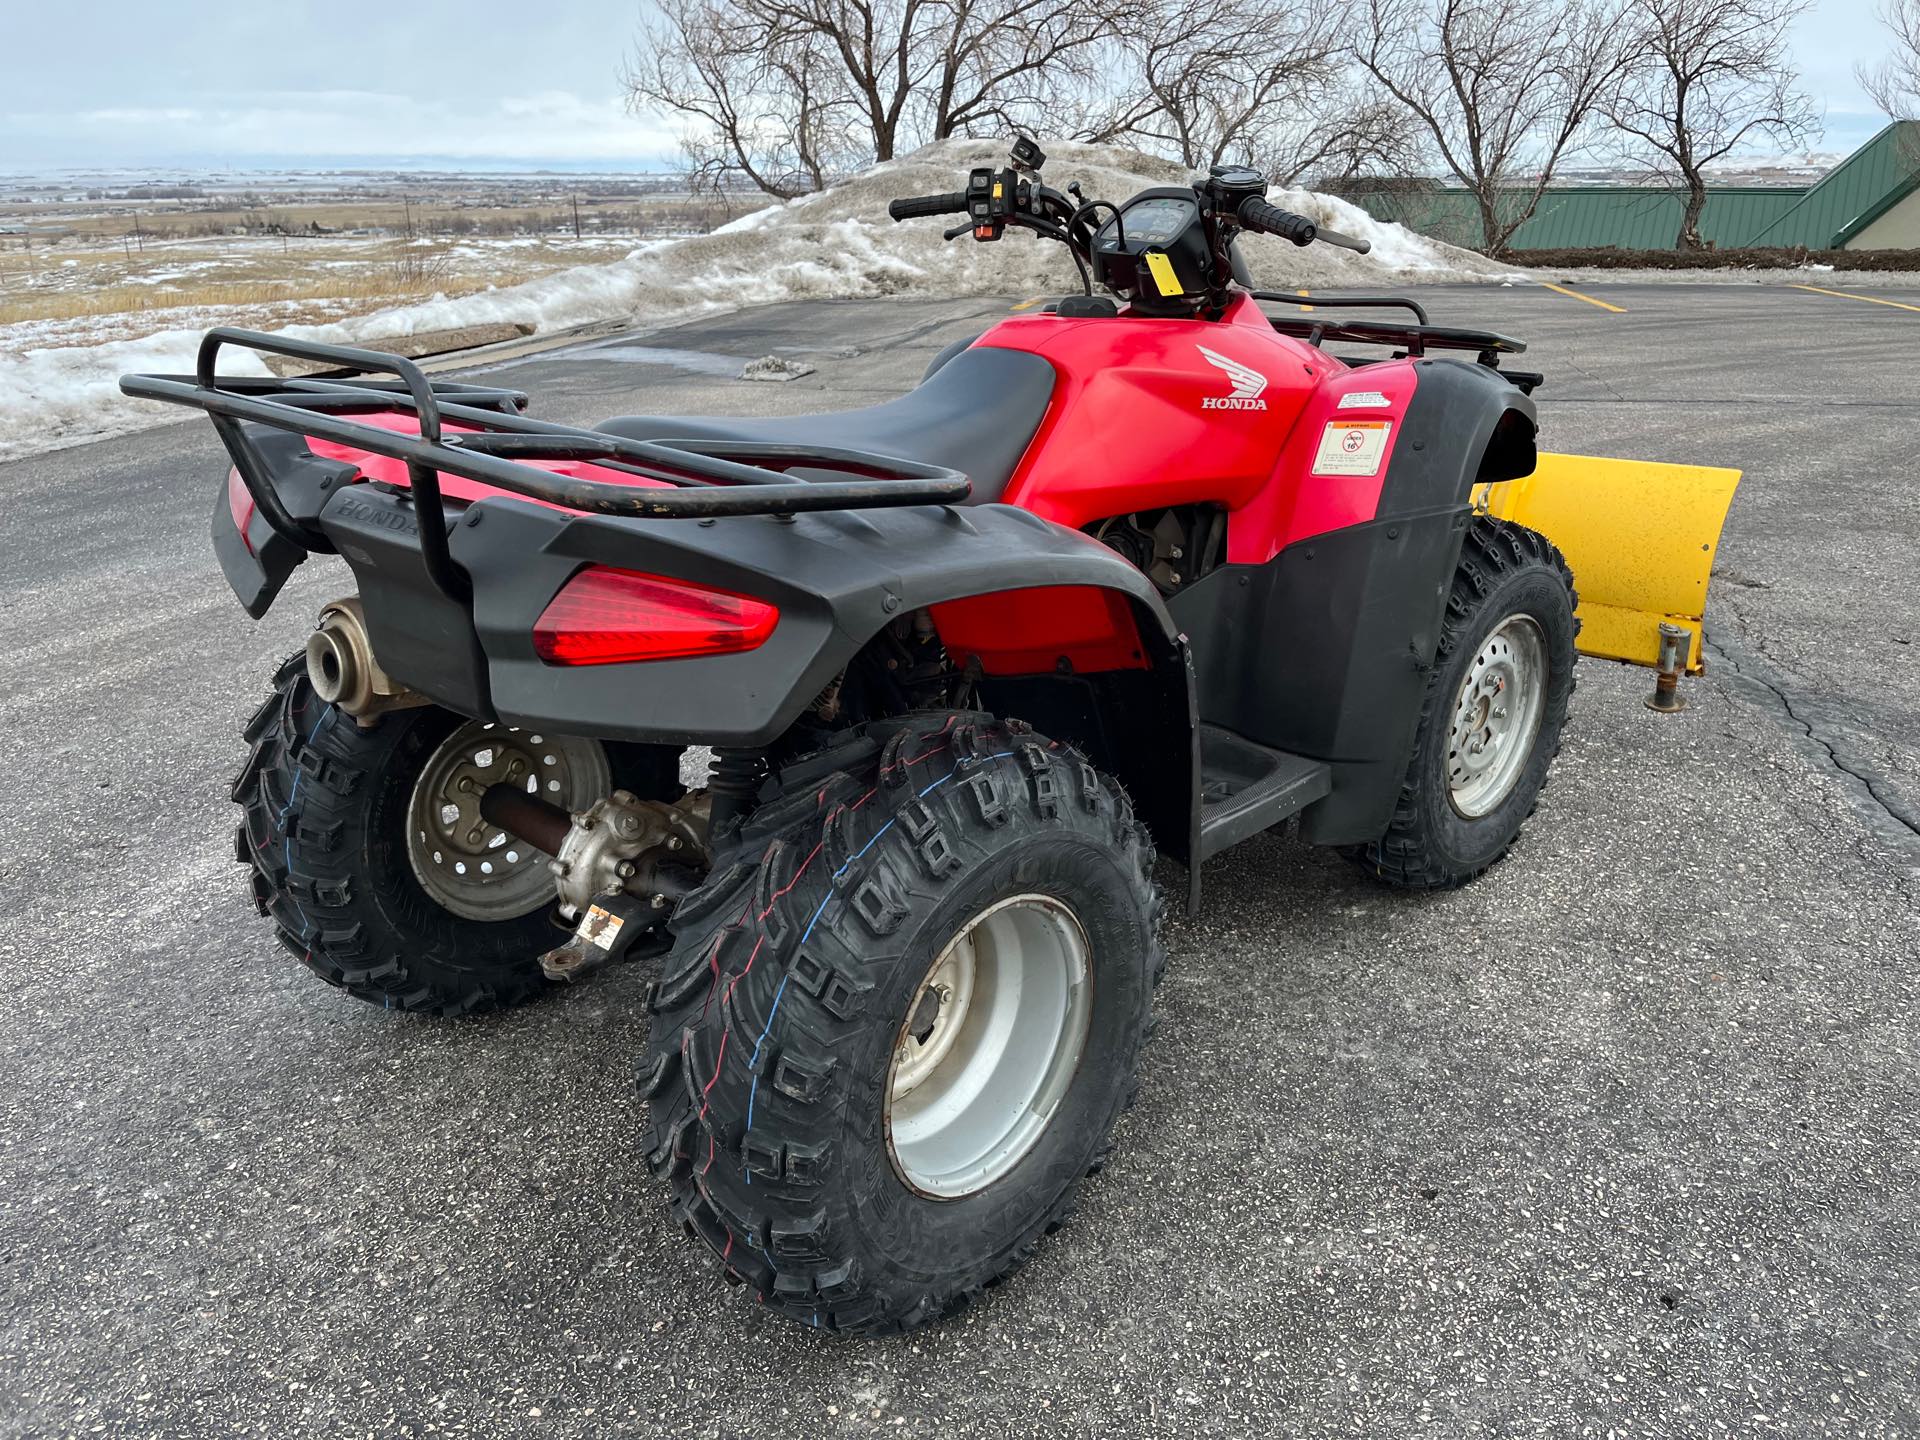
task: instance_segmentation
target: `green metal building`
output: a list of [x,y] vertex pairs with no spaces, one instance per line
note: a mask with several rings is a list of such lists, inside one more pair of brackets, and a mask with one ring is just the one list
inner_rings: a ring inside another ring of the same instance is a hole
[[[1704,238],[1717,248],[1802,246],[1812,250],[1920,248],[1920,122],[1908,121],[1892,124],[1812,186],[1716,187],[1710,190],[1700,226]],[[1645,185],[1549,188],[1532,217],[1512,237],[1515,250],[1604,247],[1655,249],[1674,248],[1682,221],[1684,193]],[[1478,212],[1469,193],[1457,186],[1421,190],[1355,194],[1351,198],[1375,216],[1457,244],[1476,246],[1482,242]]]

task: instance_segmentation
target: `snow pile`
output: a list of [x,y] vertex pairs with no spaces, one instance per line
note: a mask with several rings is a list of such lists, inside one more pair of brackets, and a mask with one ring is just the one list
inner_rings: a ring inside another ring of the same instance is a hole
[[[889,295],[1025,297],[1078,291],[1079,282],[1065,247],[1012,229],[996,245],[940,239],[957,217],[890,222],[885,207],[892,198],[959,190],[972,166],[1005,164],[1001,141],[946,141],[884,164],[831,189],[746,215],[709,235],[646,244],[616,262],[576,266],[522,284],[392,309],[334,323],[289,327],[285,334],[372,346],[395,337],[491,322],[524,323],[546,333],[596,321],[669,322],[712,310],[798,299]],[[24,327],[0,327],[0,459],[176,419],[179,412],[118,396],[116,380],[124,370],[190,371],[199,332],[175,327],[137,341],[32,350]],[[1402,280],[1440,281],[1497,278],[1512,268],[1379,221],[1344,201],[1300,191],[1279,191],[1273,201],[1375,245],[1366,257],[1327,246],[1299,247],[1255,235],[1241,243],[1258,281],[1274,288],[1355,288]],[[1187,183],[1186,170],[1118,147],[1053,144],[1047,177],[1056,188],[1076,179],[1088,196],[1118,201],[1147,186]],[[187,324],[221,323],[197,312]],[[245,361],[236,353],[228,363],[240,374]]]

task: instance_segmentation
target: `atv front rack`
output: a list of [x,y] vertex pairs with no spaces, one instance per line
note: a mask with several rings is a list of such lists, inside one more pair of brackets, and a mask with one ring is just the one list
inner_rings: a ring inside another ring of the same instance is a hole
[[[779,516],[811,511],[954,503],[970,495],[971,482],[959,472],[919,462],[827,447],[734,441],[636,440],[528,418],[519,392],[429,380],[416,364],[398,356],[239,329],[215,328],[201,340],[194,376],[123,375],[119,386],[126,395],[196,408],[208,413],[258,511],[275,532],[308,550],[314,538],[286,509],[244,421],[405,462],[429,573],[445,593],[460,589],[448,552],[439,475],[455,475],[565,508],[616,517],[704,520],[732,516]],[[216,359],[226,345],[393,380],[218,377]],[[584,461],[657,483],[643,487],[565,476],[523,461]],[[341,411],[413,412],[420,432],[412,436],[353,420]],[[789,471],[827,471],[860,478],[796,482]],[[445,420],[477,433],[444,433]]]
[[1270,315],[1266,317],[1276,332],[1305,339],[1318,349],[1324,341],[1396,346],[1415,358],[1432,349],[1476,352],[1480,364],[1497,369],[1498,356],[1524,353],[1527,347],[1524,341],[1494,332],[1431,325],[1423,307],[1413,300],[1391,297],[1323,297],[1254,290],[1254,300],[1319,308],[1407,308],[1418,320],[1412,324],[1364,320],[1325,319]]

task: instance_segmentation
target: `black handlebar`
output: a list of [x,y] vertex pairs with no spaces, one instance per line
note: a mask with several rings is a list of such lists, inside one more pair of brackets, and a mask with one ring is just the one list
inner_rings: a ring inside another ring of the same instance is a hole
[[888,213],[896,223],[908,219],[968,212],[968,202],[965,192],[951,192],[944,194],[896,199],[888,204]]
[[1241,224],[1247,229],[1276,236],[1300,246],[1311,244],[1316,240],[1363,254],[1370,252],[1370,242],[1354,238],[1320,226],[1305,217],[1279,209],[1257,196],[1249,196],[1240,205],[1237,214]]

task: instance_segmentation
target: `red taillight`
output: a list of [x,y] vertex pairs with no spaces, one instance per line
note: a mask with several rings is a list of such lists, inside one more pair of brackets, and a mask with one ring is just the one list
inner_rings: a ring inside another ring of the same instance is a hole
[[768,638],[779,619],[776,606],[756,598],[665,577],[604,567],[591,567],[576,573],[547,606],[534,628],[535,650],[547,664],[576,666],[659,660],[741,652],[757,648]]
[[255,553],[249,534],[249,528],[255,507],[253,499],[236,467],[230,470],[227,482],[227,498],[230,515],[249,553]]

